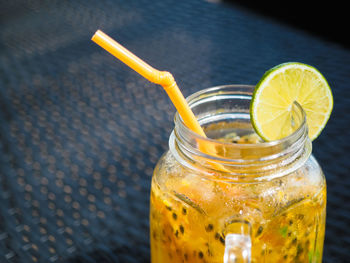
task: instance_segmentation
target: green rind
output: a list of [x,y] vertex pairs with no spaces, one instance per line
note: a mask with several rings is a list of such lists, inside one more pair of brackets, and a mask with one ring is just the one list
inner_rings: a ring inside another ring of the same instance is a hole
[[298,62],[285,62],[274,67],[265,72],[261,79],[260,80],[256,85],[254,91],[252,95],[252,99],[250,105],[250,119],[252,123],[252,125],[256,133],[265,141],[271,141],[262,134],[260,132],[257,128],[257,124],[253,116],[253,110],[256,96],[255,96],[261,85],[269,75],[277,70],[279,70],[284,67],[292,64],[294,65],[296,64],[301,65],[305,67],[311,68],[317,72],[318,72],[321,77],[322,77],[328,88],[330,92],[331,100],[331,109],[327,119],[326,120],[324,126],[319,131],[313,138],[310,138],[312,141],[316,139],[320,134],[323,129],[327,123],[330,117],[331,113],[332,112],[334,103],[333,96],[331,89],[327,80],[326,79],[319,70],[314,67],[310,65]]

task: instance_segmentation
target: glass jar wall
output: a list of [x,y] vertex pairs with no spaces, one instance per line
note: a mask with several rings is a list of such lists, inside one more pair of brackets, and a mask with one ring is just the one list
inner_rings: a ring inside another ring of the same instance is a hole
[[[282,140],[270,142],[262,142],[251,127],[249,116],[249,105],[254,86],[230,85],[206,89],[192,95],[188,99],[190,105],[209,138],[201,137],[189,130],[177,114],[175,118],[175,127],[169,139],[169,151],[162,156],[155,169],[152,181],[150,219],[151,256],[152,263],[169,262],[225,262],[230,262],[227,256],[231,253],[243,262],[321,262],[325,229],[326,185],[322,170],[311,153],[311,143],[307,135],[307,127],[303,110],[297,103],[293,108],[295,132]],[[234,242],[232,237],[239,237]]]

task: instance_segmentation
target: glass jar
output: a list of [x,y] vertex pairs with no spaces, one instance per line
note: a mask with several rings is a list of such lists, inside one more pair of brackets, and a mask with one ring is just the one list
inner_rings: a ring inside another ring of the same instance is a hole
[[293,123],[295,130],[293,134],[278,141],[260,142],[250,123],[249,109],[253,86],[229,85],[206,89],[193,94],[187,99],[191,108],[207,134],[208,138],[201,137],[187,128],[177,113],[175,117],[175,127],[169,138],[169,150],[160,159],[154,171],[151,193],[150,220],[151,263],[174,262],[321,262],[325,229],[326,201],[326,182],[320,166],[311,154],[312,145],[308,137],[308,131],[304,111],[296,102],[293,108]]

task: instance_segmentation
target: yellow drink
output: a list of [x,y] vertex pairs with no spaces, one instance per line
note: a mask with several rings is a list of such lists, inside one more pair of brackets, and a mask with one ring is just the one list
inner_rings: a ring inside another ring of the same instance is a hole
[[[233,93],[232,98],[225,92],[210,91],[192,98],[198,107],[206,103],[213,103],[202,108],[203,115],[211,117],[221,113],[219,121],[202,123],[209,138],[217,138],[214,142],[188,132],[179,119],[175,119],[175,131],[169,139],[170,150],[160,160],[155,169],[152,181],[150,217],[151,263],[170,262],[199,262],[222,263],[227,249],[227,237],[231,234],[240,234],[249,237],[250,262],[302,262],[315,263],[322,262],[322,255],[325,230],[326,202],[326,183],[321,169],[311,153],[311,143],[308,139],[303,114],[294,122],[301,127],[290,138],[272,143],[262,143],[255,134],[244,136],[253,132],[248,118],[242,116],[242,111],[235,115],[231,112],[222,118],[227,110],[211,107],[214,102],[216,106],[221,98],[242,101],[242,96],[236,96],[237,87],[229,87],[229,91]],[[215,159],[200,151],[201,139],[212,149],[215,149]],[[214,162],[219,163],[225,170],[215,170]],[[213,109],[210,114],[203,110],[207,108]],[[248,107],[240,105],[239,110]],[[243,87],[242,93],[246,91],[247,87]],[[215,100],[210,100],[211,96],[215,96]],[[231,122],[228,116],[235,118]],[[228,87],[221,88],[226,92]]]
[[[152,263],[161,262],[223,262],[225,239],[225,230],[230,222],[237,215],[244,214],[240,220],[249,220],[251,226],[252,248],[252,262],[322,262],[322,253],[325,228],[326,188],[325,183],[320,190],[318,187],[310,187],[294,189],[287,186],[283,191],[278,189],[280,184],[284,184],[284,179],[278,179],[266,185],[252,185],[242,190],[242,186],[228,185],[223,191],[215,182],[197,181],[189,176],[188,178],[180,176],[171,179],[160,186],[155,176],[152,182],[150,222],[151,247],[152,251]],[[265,192],[263,188],[270,191],[275,191],[280,200],[273,200],[273,197],[256,197],[256,191]],[[303,174],[295,174],[293,180],[303,180]],[[204,195],[201,191],[207,191]]]

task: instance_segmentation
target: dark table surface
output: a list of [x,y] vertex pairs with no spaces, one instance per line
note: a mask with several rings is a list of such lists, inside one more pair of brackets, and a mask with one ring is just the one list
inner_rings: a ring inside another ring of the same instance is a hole
[[333,113],[325,130],[313,144],[313,153],[322,165],[328,184],[327,226],[323,262],[347,262],[350,245],[350,163],[349,159],[350,67],[350,51],[344,45],[324,39],[300,28],[295,28],[249,10],[233,3],[211,3],[199,0],[185,1],[156,0],[122,1],[96,1],[88,0],[66,1],[13,1],[2,2],[0,12],[0,262],[149,262],[148,217],[149,193],[152,170],[161,154],[167,149],[168,137],[173,126],[174,109],[162,88],[148,82],[90,41],[92,35],[99,27],[155,67],[172,72],[185,96],[204,88],[224,84],[256,84],[266,69],[286,61],[299,61],[316,66],[327,78],[332,88],[335,103]]

